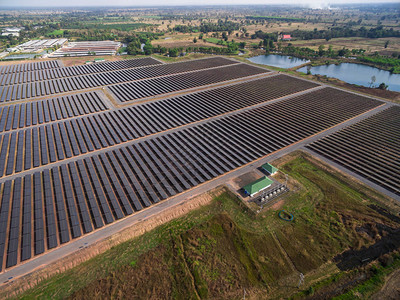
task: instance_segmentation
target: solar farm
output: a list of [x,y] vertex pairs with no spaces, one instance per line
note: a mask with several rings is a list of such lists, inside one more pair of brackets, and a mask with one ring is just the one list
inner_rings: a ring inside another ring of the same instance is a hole
[[400,123],[400,106],[392,106],[379,113],[343,130],[328,136],[309,145],[308,148],[317,153],[337,163],[394,193],[400,196],[400,155],[399,151],[400,137],[399,129]]
[[[289,147],[316,137],[333,128],[364,114],[373,114],[353,125],[307,145],[309,149],[381,185],[389,191],[399,194],[399,129],[400,109],[396,106],[371,98],[271,71],[224,57],[214,57],[166,64],[153,58],[144,58],[64,68],[58,61],[41,62],[0,67],[0,267],[2,271],[15,266],[145,209]],[[390,107],[375,114],[383,106]]]

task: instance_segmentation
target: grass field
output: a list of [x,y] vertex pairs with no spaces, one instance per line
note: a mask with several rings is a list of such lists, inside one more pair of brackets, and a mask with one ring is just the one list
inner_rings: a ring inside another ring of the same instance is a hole
[[[343,269],[338,254],[350,248],[357,250],[368,249],[380,242],[382,236],[390,238],[393,233],[399,231],[400,221],[383,210],[379,213],[372,205],[382,205],[384,198],[366,187],[351,182],[346,178],[305,154],[297,153],[276,162],[280,169],[290,174],[291,192],[274,205],[257,216],[242,205],[231,192],[227,191],[213,200],[211,204],[157,228],[133,240],[121,244],[74,268],[43,281],[23,295],[22,299],[39,298],[50,299],[70,297],[74,299],[83,299],[89,294],[97,298],[122,298],[126,295],[140,299],[174,298],[179,299],[202,298],[240,298],[245,287],[249,297],[259,297],[265,295],[277,297],[293,295],[297,298],[307,297],[311,290],[313,294],[323,293],[334,281],[339,287],[340,294],[352,293],[352,288],[367,296],[379,289],[382,284],[382,279],[396,268],[397,257],[388,268],[378,265],[380,280],[374,280],[375,273],[367,272],[363,281],[354,281],[355,285],[340,289],[341,282],[348,277],[353,278],[358,264],[354,262],[348,269]],[[286,222],[279,219],[276,214],[282,208],[294,214],[294,222]],[[305,273],[306,279],[302,291],[297,292],[298,272]],[[385,209],[391,209],[388,201]],[[359,288],[363,284],[369,288]]]
[[[376,52],[383,54],[391,53],[393,51],[399,51],[400,47],[400,38],[393,37],[389,38],[383,38],[371,39],[365,38],[353,37],[351,38],[334,38],[328,41],[321,39],[317,39],[308,41],[302,40],[294,41],[290,42],[295,46],[304,47],[308,47],[317,50],[320,45],[324,45],[326,51],[328,48],[330,44],[334,50],[338,50],[344,47],[348,49],[364,49],[369,54]],[[390,42],[385,49],[385,43],[388,41]]]
[[221,44],[222,43],[224,45],[228,44],[227,43],[227,42],[217,38],[206,38],[205,41],[209,43],[217,44]]
[[64,30],[55,30],[52,32],[48,34],[51,36],[62,36],[64,34]]

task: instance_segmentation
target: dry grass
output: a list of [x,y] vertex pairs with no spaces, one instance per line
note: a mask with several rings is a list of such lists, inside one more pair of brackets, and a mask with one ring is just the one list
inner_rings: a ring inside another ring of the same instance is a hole
[[[328,41],[324,39],[317,39],[309,41],[305,41],[301,40],[297,41],[292,41],[293,45],[301,47],[308,47],[317,50],[319,45],[323,45],[327,48],[331,45],[334,50],[338,50],[344,47],[348,49],[365,49],[367,53],[374,53],[375,51],[382,52],[396,52],[400,51],[400,38],[394,38],[396,37],[388,38],[369,39],[367,38],[335,38]],[[387,40],[389,44],[385,50],[384,46]]]
[[65,66],[72,66],[81,65],[85,64],[86,61],[92,61],[96,58],[103,58],[107,61],[116,61],[123,60],[123,57],[119,56],[113,56],[110,55],[106,56],[93,56],[73,57],[61,57],[60,59],[64,65]]

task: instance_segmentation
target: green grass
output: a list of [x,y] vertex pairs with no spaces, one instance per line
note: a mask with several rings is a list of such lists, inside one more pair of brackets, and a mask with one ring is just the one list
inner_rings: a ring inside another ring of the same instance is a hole
[[[279,242],[296,268],[307,276],[311,271],[319,276],[328,275],[317,270],[337,254],[354,245],[368,245],[369,241],[361,237],[353,228],[365,223],[383,221],[388,223],[392,222],[370,208],[366,205],[373,202],[365,194],[366,189],[351,184],[334,171],[328,172],[311,162],[305,154],[301,154],[283,165],[277,165],[281,170],[287,173],[298,182],[298,191],[287,194],[282,208],[294,214],[295,218],[294,222],[285,222],[279,219],[275,210],[266,210],[257,217],[248,209],[230,192],[225,192],[213,200],[210,204],[161,226],[135,239],[122,243],[78,266],[41,282],[37,286],[26,292],[19,298],[26,299],[36,298],[53,299],[65,298],[73,293],[83,298],[87,293],[117,297],[118,292],[124,292],[134,297],[135,293],[146,295],[153,293],[160,298],[189,298],[197,293],[201,298],[214,298],[224,293],[240,297],[244,287],[254,289],[267,295],[281,279],[283,280],[292,273],[289,262],[276,243]],[[298,290],[289,288],[278,290],[276,296],[289,295]],[[342,221],[342,215],[351,215],[352,219],[346,225]],[[318,290],[318,286],[312,286],[313,291]]]
[[160,20],[164,19],[164,16],[148,15],[150,16],[141,16],[142,18],[155,19]]
[[227,45],[227,42],[223,40],[216,38],[205,38],[204,41],[215,44],[222,45]]
[[52,32],[48,33],[49,36],[62,36],[64,34],[64,30],[55,30]]

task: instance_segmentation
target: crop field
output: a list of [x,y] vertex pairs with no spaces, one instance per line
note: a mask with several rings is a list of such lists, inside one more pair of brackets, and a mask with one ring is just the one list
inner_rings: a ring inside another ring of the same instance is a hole
[[337,163],[384,188],[393,193],[400,195],[400,179],[399,174],[400,166],[399,159],[400,157],[398,149],[400,141],[400,133],[399,129],[400,121],[400,108],[397,106],[393,106],[385,110],[356,124],[308,145],[309,149]]
[[[317,50],[320,45],[324,45],[327,50],[330,45],[332,45],[332,49],[338,50],[343,48],[352,49],[365,49],[368,53],[372,53],[376,51],[384,53],[390,51],[398,51],[400,44],[400,38],[393,37],[372,39],[365,38],[359,37],[352,37],[348,38],[333,38],[327,42],[325,39],[316,39],[309,41],[302,40],[292,41],[291,42],[293,45],[301,47],[309,47],[313,49]],[[385,48],[385,44],[388,40],[389,42]]]

